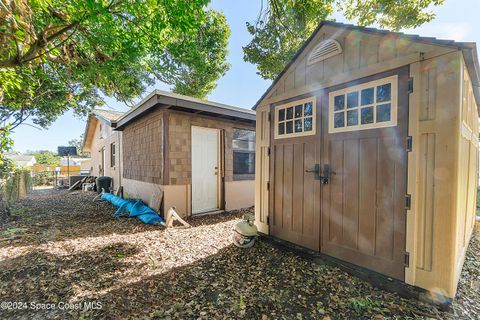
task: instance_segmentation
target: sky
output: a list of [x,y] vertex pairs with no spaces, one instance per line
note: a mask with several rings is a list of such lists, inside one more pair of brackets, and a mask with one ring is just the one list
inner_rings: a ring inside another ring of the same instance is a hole
[[[231,65],[230,70],[217,82],[217,86],[208,97],[209,100],[245,108],[251,108],[272,82],[262,79],[258,74],[255,66],[243,61],[242,47],[250,41],[251,37],[246,30],[245,22],[255,20],[260,9],[261,0],[244,0],[240,1],[224,0],[212,0],[211,7],[225,14],[231,29],[228,60]],[[436,17],[432,22],[425,24],[418,28],[401,30],[403,32],[459,41],[480,42],[480,22],[478,16],[480,9],[480,0],[446,0],[443,6],[435,9]],[[47,150],[56,151],[58,146],[67,145],[70,140],[79,138],[85,129],[86,120],[75,117],[70,111],[60,117],[47,129],[41,130],[27,125],[19,126],[12,135],[14,142],[14,151],[25,152],[29,150]],[[113,99],[107,99],[107,108],[123,111],[129,110],[127,106]],[[168,91],[168,86],[159,83],[152,87],[147,89],[144,95],[146,95],[156,88]],[[339,14],[333,16],[338,22],[355,23],[355,21],[348,21]]]

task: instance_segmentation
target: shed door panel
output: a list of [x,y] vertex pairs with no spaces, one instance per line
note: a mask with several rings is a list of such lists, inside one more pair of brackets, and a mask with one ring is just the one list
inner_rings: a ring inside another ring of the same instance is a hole
[[270,221],[269,226],[271,234],[277,237],[317,251],[321,248],[319,236],[320,228],[320,188],[319,181],[314,179],[314,174],[305,171],[312,169],[314,165],[319,163],[320,140],[314,135],[312,136],[272,140],[271,154],[270,201]]
[[[326,254],[404,281],[405,227],[405,197],[407,186],[407,156],[406,147],[408,112],[407,69],[403,69],[398,78],[398,124],[392,127],[333,133],[328,132],[327,117],[323,117],[325,122],[323,131],[322,164],[331,166],[333,174],[328,184],[322,184],[322,244],[321,251]],[[327,115],[329,111],[327,93],[321,112]]]

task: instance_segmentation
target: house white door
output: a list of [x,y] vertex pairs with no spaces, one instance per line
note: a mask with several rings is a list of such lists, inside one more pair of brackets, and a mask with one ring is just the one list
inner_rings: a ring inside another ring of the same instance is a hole
[[192,214],[207,212],[219,209],[219,199],[218,201],[220,179],[219,181],[219,149],[220,131],[216,129],[192,126]]

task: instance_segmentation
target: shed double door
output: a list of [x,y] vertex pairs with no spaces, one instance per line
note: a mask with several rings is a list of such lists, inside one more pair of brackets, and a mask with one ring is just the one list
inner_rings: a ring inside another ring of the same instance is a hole
[[[398,76],[398,125],[389,127],[333,133],[329,133],[329,92],[359,84],[351,83],[315,92],[317,107],[316,134],[312,136],[272,139],[270,190],[270,233],[274,236],[395,278],[404,280],[405,237],[406,221],[405,199],[407,184],[407,153],[406,149],[408,113],[408,68],[395,71]],[[314,166],[320,168],[320,176],[325,175],[325,168],[331,172],[328,182],[315,179]]]

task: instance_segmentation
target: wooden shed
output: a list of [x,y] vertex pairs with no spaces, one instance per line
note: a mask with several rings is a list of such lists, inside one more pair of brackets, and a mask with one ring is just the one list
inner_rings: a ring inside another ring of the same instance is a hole
[[256,206],[256,224],[262,232],[421,288],[448,299],[454,298],[467,247],[475,221],[479,133],[478,109],[480,101],[479,67],[475,43],[462,43],[323,21],[254,107],[257,113]]

